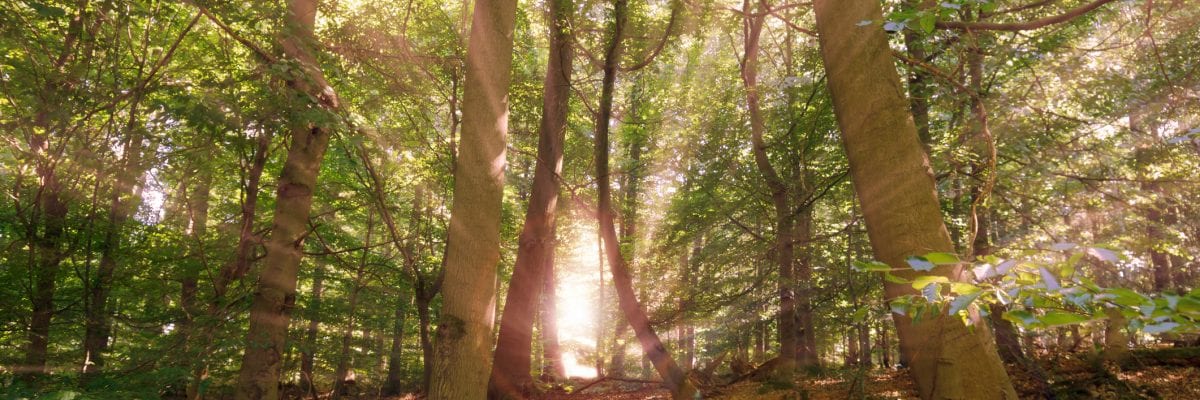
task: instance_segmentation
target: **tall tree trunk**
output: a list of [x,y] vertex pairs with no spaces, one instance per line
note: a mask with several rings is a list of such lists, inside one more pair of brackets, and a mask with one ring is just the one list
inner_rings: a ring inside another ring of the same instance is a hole
[[[190,189],[186,181],[181,185],[180,202],[184,204],[183,228],[186,235],[188,253],[187,260],[181,275],[180,307],[183,314],[177,323],[176,330],[183,347],[183,357],[193,357],[193,350],[191,340],[195,332],[195,321],[202,311],[198,301],[199,281],[201,274],[207,263],[206,243],[209,201],[212,179],[212,174],[205,170],[195,172],[199,175]],[[186,361],[179,365],[190,366]]]
[[[286,347],[287,330],[295,303],[297,282],[303,243],[307,233],[312,201],[322,160],[333,132],[327,118],[306,118],[298,106],[292,115],[292,141],[278,183],[275,213],[270,237],[267,241],[263,267],[251,306],[249,328],[235,395],[239,400],[248,399],[277,398],[282,357]],[[313,34],[318,0],[290,0],[285,25],[280,45],[285,55],[299,63],[298,75],[289,79],[288,84],[296,91],[293,101],[310,103],[322,112],[332,113],[340,109],[339,100],[322,73],[312,49],[316,39]]]
[[612,280],[617,293],[619,305],[638,339],[646,359],[650,361],[675,399],[690,399],[697,395],[697,390],[668,353],[650,323],[648,316],[636,297],[630,272],[621,253],[615,225],[609,171],[609,125],[612,114],[612,101],[623,31],[627,16],[627,0],[614,0],[613,28],[604,59],[603,76],[599,109],[596,122],[595,147],[595,158],[598,200],[597,205],[601,236],[605,245],[605,254],[612,273]]
[[[85,334],[83,343],[86,362],[83,369],[85,375],[102,371],[105,363],[104,355],[108,349],[111,330],[111,321],[109,317],[108,300],[117,266],[123,228],[137,207],[140,194],[142,136],[139,132],[145,128],[139,126],[138,105],[142,97],[140,92],[135,92],[128,111],[129,118],[125,128],[126,140],[122,148],[122,159],[111,191],[107,223],[101,249],[101,257],[95,278],[90,287],[88,306],[85,314]],[[143,75],[140,69],[137,76]]]
[[[516,261],[510,282],[497,340],[494,363],[489,384],[489,397],[499,399],[524,397],[536,391],[530,374],[533,326],[540,296],[546,297],[541,304],[552,308],[555,300],[542,290],[554,284],[544,276],[553,274],[555,243],[555,221],[559,192],[558,177],[562,169],[563,145],[569,108],[570,76],[572,69],[572,41],[568,28],[573,8],[571,0],[553,0],[549,2],[550,14],[550,52],[544,81],[542,115],[532,191],[519,241]],[[555,329],[552,314],[543,319],[543,323]],[[557,351],[557,342],[548,348]]]
[[50,74],[45,83],[43,93],[45,97],[39,105],[32,119],[34,129],[27,140],[38,182],[34,197],[25,239],[30,243],[28,264],[33,280],[30,300],[32,313],[29,323],[28,340],[23,365],[17,369],[23,380],[31,380],[36,376],[45,374],[51,324],[54,313],[54,299],[60,263],[63,257],[62,242],[68,206],[62,197],[63,188],[56,171],[59,155],[52,152],[51,136],[68,120],[61,112],[63,92],[68,81],[62,74],[68,71],[68,63],[75,59],[89,6],[89,0],[81,0],[76,3],[77,14],[68,25],[62,49],[49,69]]
[[[543,359],[542,380],[551,382],[566,378],[565,367],[563,363],[559,342],[557,320],[556,272],[553,265],[548,265],[545,271],[541,303],[542,339]],[[597,341],[598,350],[601,342]]]
[[435,358],[431,326],[432,322],[430,306],[431,299],[425,297],[418,293],[417,302],[418,326],[419,339],[422,353],[422,376],[421,389],[428,394],[431,385],[434,366],[434,356]]
[[[776,223],[774,248],[779,270],[778,286],[780,302],[780,309],[778,317],[778,336],[780,344],[779,362],[774,370],[781,379],[791,379],[795,369],[797,352],[796,301],[793,287],[795,279],[794,261],[795,225],[789,204],[788,189],[770,161],[766,152],[767,146],[764,137],[766,128],[765,119],[761,110],[759,88],[757,84],[759,43],[762,31],[770,6],[765,0],[760,0],[757,13],[748,14],[744,22],[744,43],[745,55],[741,67],[741,76],[746,92],[747,108],[750,114],[752,150],[756,167],[768,187],[775,213]],[[743,9],[750,10],[750,0],[744,0]]]
[[324,290],[324,269],[319,263],[314,272],[313,284],[308,307],[306,311],[308,322],[305,332],[305,336],[302,348],[301,361],[301,390],[315,398],[317,390],[314,383],[315,357],[319,332],[319,317]]
[[870,329],[868,324],[859,324],[858,329],[858,336],[860,354],[859,361],[859,365],[870,368],[872,365],[872,348],[870,338]]
[[374,215],[370,210],[367,215],[366,228],[363,247],[349,294],[348,318],[342,333],[341,344],[337,366],[335,370],[333,398],[338,399],[344,395],[348,395],[348,385],[354,384],[351,372],[353,361],[350,348],[353,339],[360,293],[363,288],[363,281],[367,272],[369,251],[372,246],[372,235],[375,224]]
[[405,336],[407,309],[412,306],[412,299],[410,298],[405,307],[405,301],[397,304],[394,314],[393,328],[391,336],[391,343],[388,355],[386,379],[381,393],[386,396],[397,396],[401,394],[403,390],[403,383],[402,379],[403,367],[403,345]]
[[[906,268],[905,258],[933,251],[952,252],[954,247],[943,221],[928,160],[922,149],[881,25],[883,18],[879,3],[871,0],[834,1],[818,0],[814,4],[821,51],[828,76],[828,83],[849,161],[855,189],[861,205],[876,258],[903,270],[898,274],[907,280],[919,274]],[[962,398],[969,395],[981,399],[1016,399],[1016,394],[993,345],[990,330],[972,317],[973,328],[969,329],[956,317],[938,313],[915,323],[905,316],[895,315],[899,337],[911,360],[910,369],[923,399]],[[937,267],[928,274],[963,280],[961,265]],[[888,283],[884,290],[888,298],[916,293],[909,284]],[[860,21],[873,21],[863,26]]]
[[232,260],[222,266],[220,270],[213,278],[213,296],[206,308],[207,323],[200,326],[198,351],[195,352],[192,364],[192,378],[187,390],[187,399],[196,400],[202,398],[201,385],[208,377],[208,356],[215,341],[214,336],[228,310],[226,299],[229,284],[242,278],[250,268],[257,239],[254,230],[261,177],[268,158],[272,136],[267,130],[260,130],[256,138],[256,146],[242,187],[238,236],[238,241],[233,252],[234,256]]
[[431,399],[483,399],[487,394],[491,357],[497,269],[500,253],[500,223],[504,176],[508,96],[516,5],[516,0],[478,0],[475,5],[466,61],[467,68],[463,99],[463,117],[461,138],[455,174],[454,194],[445,262],[445,286],[435,348],[434,367],[429,395]]

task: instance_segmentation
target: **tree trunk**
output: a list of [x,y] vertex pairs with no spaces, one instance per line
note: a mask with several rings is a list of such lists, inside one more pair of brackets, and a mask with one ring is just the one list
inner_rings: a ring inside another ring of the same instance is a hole
[[858,328],[858,336],[860,354],[859,361],[859,365],[869,368],[872,367],[872,348],[870,338],[870,332],[869,325],[864,324],[860,324]]
[[[402,374],[403,372],[403,345],[405,334],[405,328],[407,314],[405,304],[402,302],[396,306],[394,314],[394,321],[393,330],[391,336],[391,344],[388,355],[386,380],[381,393],[386,396],[397,396],[401,394],[403,390]],[[408,307],[412,307],[411,298],[408,303]]]
[[324,269],[319,263],[315,270],[310,302],[306,312],[308,321],[301,357],[301,388],[303,392],[309,394],[315,398],[317,390],[314,381],[315,353],[317,349],[317,339],[319,332],[319,317],[324,287]]
[[627,0],[614,0],[613,30],[606,50],[600,104],[596,122],[595,146],[598,217],[608,263],[612,272],[612,280],[617,293],[619,305],[634,331],[643,350],[646,359],[650,361],[675,399],[690,399],[697,395],[697,390],[668,353],[650,323],[645,311],[636,298],[630,273],[621,252],[615,226],[609,172],[609,125],[612,114],[612,100],[619,57],[620,45],[627,16]]
[[[780,301],[780,311],[778,317],[778,333],[780,345],[779,361],[774,371],[782,379],[790,380],[794,373],[797,353],[796,302],[793,286],[795,281],[794,260],[794,223],[789,203],[788,189],[772,165],[766,152],[767,145],[764,138],[766,128],[760,105],[760,96],[757,83],[758,73],[757,67],[760,36],[766,19],[770,14],[765,11],[771,7],[763,0],[759,4],[759,11],[754,14],[748,14],[744,22],[744,42],[745,56],[741,67],[741,75],[746,92],[747,108],[750,114],[752,150],[756,167],[768,187],[775,213],[776,224],[774,249],[779,268],[778,286]],[[750,10],[750,0],[744,0],[743,5],[745,10]]]
[[187,389],[187,399],[198,400],[204,394],[200,392],[201,383],[208,378],[208,363],[207,358],[215,341],[214,336],[227,311],[226,296],[229,284],[242,278],[249,269],[252,262],[254,250],[257,243],[257,237],[254,232],[258,197],[260,190],[261,177],[268,158],[272,135],[263,129],[256,137],[256,145],[242,190],[239,225],[238,242],[233,252],[234,256],[231,261],[223,265],[220,271],[213,278],[213,296],[207,307],[207,323],[199,327],[201,331],[198,335],[199,346],[192,363],[192,379]]
[[[543,293],[543,288],[553,288],[553,279],[546,279],[546,275],[552,276],[554,265],[556,211],[559,192],[558,177],[562,169],[563,145],[569,108],[570,76],[572,69],[572,40],[567,29],[573,6],[570,0],[550,1],[550,53],[544,82],[542,116],[532,191],[519,243],[516,260],[508,291],[496,345],[494,365],[489,384],[489,397],[498,399],[523,397],[534,392],[533,380],[530,374],[533,326],[540,296],[547,297],[541,302],[544,307],[554,307],[553,292]],[[553,312],[543,318],[544,325],[556,330]],[[548,368],[549,376],[563,376],[555,373],[557,367]],[[557,339],[547,350],[557,353]],[[549,360],[559,360],[556,353]]]
[[345,395],[349,395],[349,385],[355,384],[353,375],[351,371],[353,360],[350,349],[355,325],[360,292],[363,288],[363,281],[367,272],[369,251],[372,246],[372,235],[375,224],[374,215],[369,211],[367,215],[366,228],[363,247],[360,256],[358,265],[349,294],[348,320],[342,332],[341,345],[334,377],[334,385],[333,398],[338,399]]
[[[266,255],[263,259],[263,267],[250,310],[250,322],[235,397],[239,399],[277,399],[282,357],[286,347],[287,331],[296,297],[296,288],[304,240],[308,233],[309,217],[321,163],[333,132],[325,118],[305,118],[298,104],[292,116],[292,141],[278,183],[275,214],[270,237],[266,244]],[[336,94],[325,79],[311,47],[315,41],[313,30],[317,9],[317,0],[291,0],[288,7],[286,26],[280,43],[285,55],[299,63],[298,75],[289,79],[288,85],[296,90],[295,102],[316,102],[315,107],[324,112],[336,112],[340,107]]]
[[419,336],[422,353],[422,382],[421,389],[428,394],[432,379],[435,357],[431,331],[430,299],[426,299],[418,293],[417,304],[417,310],[419,327]]
[[[556,273],[553,265],[548,265],[545,271],[541,304],[542,338],[543,358],[542,381],[556,381],[566,378],[565,367],[562,360],[558,336],[556,296]],[[597,341],[597,350],[601,342]]]
[[[943,221],[928,160],[923,151],[882,28],[883,16],[878,2],[866,0],[843,1],[817,0],[814,4],[821,49],[836,113],[847,153],[856,192],[860,202],[876,258],[902,270],[898,275],[909,280],[918,275],[903,261],[908,257],[934,251],[951,252],[955,250]],[[962,398],[969,395],[981,399],[1016,399],[1016,394],[992,343],[991,332],[974,317],[972,330],[955,317],[937,313],[916,323],[904,316],[894,315],[902,347],[911,358],[910,370],[923,399]],[[964,280],[960,266],[939,266],[928,273],[956,280]],[[909,284],[888,283],[884,290],[888,298],[916,293]],[[860,25],[861,21],[873,21],[868,25]]]
[[[112,327],[109,317],[108,298],[118,265],[117,259],[124,227],[139,203],[141,189],[138,183],[143,173],[141,165],[142,139],[138,109],[144,93],[140,90],[135,92],[127,110],[129,117],[125,126],[126,140],[122,147],[122,159],[113,184],[110,200],[107,224],[101,250],[101,257],[95,279],[90,286],[90,297],[85,317],[85,334],[83,343],[86,361],[82,372],[86,375],[102,371],[105,363],[104,355],[107,351]],[[137,75],[140,79],[144,72],[145,62],[139,66]]]
[[445,281],[429,399],[483,399],[487,394],[491,357],[497,269],[500,253],[500,222],[503,191],[508,97],[516,5],[516,0],[478,0],[475,5],[466,61],[467,68],[463,99],[463,122],[455,175],[454,194],[445,262]]

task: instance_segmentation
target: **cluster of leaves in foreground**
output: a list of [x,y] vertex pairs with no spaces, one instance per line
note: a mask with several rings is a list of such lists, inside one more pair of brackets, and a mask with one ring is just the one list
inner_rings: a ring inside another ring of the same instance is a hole
[[1111,310],[1116,310],[1127,319],[1129,328],[1151,334],[1193,332],[1200,331],[1200,288],[1185,293],[1162,293],[1146,295],[1127,288],[1102,286],[1077,271],[1077,267],[1086,257],[1095,257],[1099,262],[1118,263],[1122,258],[1110,248],[1079,246],[1072,243],[1061,243],[1050,246],[1049,251],[1063,254],[1047,258],[1055,261],[1039,261],[1031,257],[1024,259],[1003,259],[993,256],[983,257],[971,266],[970,271],[974,276],[973,282],[955,282],[944,276],[921,275],[911,280],[892,274],[901,269],[909,269],[920,272],[932,271],[936,266],[963,264],[955,254],[933,253],[908,258],[906,268],[896,268],[877,261],[858,261],[853,264],[857,270],[880,273],[888,282],[910,285],[920,293],[890,299],[889,305],[892,312],[919,320],[940,313],[959,316],[966,321],[972,309],[986,316],[991,308],[977,305],[996,303],[1008,306],[1003,318],[1027,329],[1042,329],[1112,319]]

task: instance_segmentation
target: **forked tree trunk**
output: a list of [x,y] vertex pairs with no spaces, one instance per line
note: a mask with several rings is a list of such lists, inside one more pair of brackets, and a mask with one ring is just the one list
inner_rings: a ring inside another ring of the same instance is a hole
[[[545,297],[541,304],[547,307],[554,306],[553,292],[543,293],[544,288],[553,286],[553,281],[545,279],[547,275],[553,276],[555,244],[555,221],[559,192],[558,177],[562,169],[563,145],[569,108],[570,76],[572,69],[572,41],[568,29],[569,20],[573,7],[571,0],[553,0],[549,2],[550,42],[549,58],[544,81],[542,115],[532,190],[519,243],[516,260],[507,295],[498,335],[494,363],[489,384],[489,397],[498,399],[523,397],[535,391],[530,371],[534,320],[539,307],[539,297]],[[543,318],[544,328],[555,329],[553,312]],[[557,352],[557,339],[545,349]],[[552,367],[547,370],[553,375],[557,370]],[[551,360],[557,359],[557,354],[553,354]]]
[[[953,252],[954,246],[943,222],[929,163],[922,149],[882,27],[883,16],[878,2],[871,0],[817,0],[814,4],[822,56],[857,195],[861,205],[876,258],[896,268],[904,268],[898,275],[907,279],[917,276],[904,262],[907,257],[936,251]],[[995,399],[1016,399],[1016,394],[992,343],[991,331],[974,317],[971,330],[956,317],[939,312],[916,323],[904,316],[894,315],[901,344],[911,358],[910,369],[922,399],[962,398]],[[927,273],[962,281],[962,266],[941,266]],[[884,287],[888,298],[916,293],[910,285],[890,283]]]
[[443,303],[436,335],[434,366],[429,394],[429,399],[483,399],[487,394],[491,359],[497,268],[500,256],[500,222],[504,180],[508,95],[517,0],[479,0],[475,4],[466,60],[462,129],[455,174],[454,193],[445,260]]
[[[282,356],[286,348],[287,331],[296,297],[296,289],[304,239],[308,232],[309,217],[321,163],[333,132],[323,119],[307,120],[299,106],[292,115],[292,143],[278,182],[275,215],[263,262],[263,267],[251,307],[249,328],[240,372],[236,388],[236,399],[278,399]],[[285,55],[298,63],[298,69],[287,83],[297,92],[292,101],[303,102],[315,101],[314,106],[324,112],[336,112],[340,106],[336,94],[325,79],[311,48],[314,42],[313,31],[317,9],[317,0],[293,0],[289,2],[285,29],[280,43]]]
[[605,254],[612,273],[612,281],[617,293],[619,305],[639,341],[646,359],[650,361],[675,399],[691,399],[699,393],[687,378],[684,372],[667,352],[661,340],[654,331],[644,309],[636,297],[630,272],[621,253],[615,223],[609,172],[609,125],[612,114],[612,101],[622,37],[627,15],[627,0],[614,0],[613,29],[606,51],[600,103],[596,123],[595,146],[595,158],[598,200],[597,205],[600,231],[605,247]]

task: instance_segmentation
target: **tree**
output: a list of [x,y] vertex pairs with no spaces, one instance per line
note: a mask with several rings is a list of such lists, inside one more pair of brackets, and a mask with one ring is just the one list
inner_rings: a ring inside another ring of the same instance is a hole
[[[563,145],[566,129],[573,55],[572,36],[568,30],[573,8],[571,0],[549,1],[550,49],[543,89],[542,119],[539,129],[539,140],[531,196],[520,238],[517,256],[502,315],[489,387],[490,398],[519,398],[532,393],[531,360],[534,315],[539,308],[539,297],[544,297],[542,304],[553,304],[554,291],[542,291],[543,287],[552,288],[556,237],[555,222],[559,191],[559,179],[562,169]],[[556,315],[543,315],[543,329],[556,329],[553,320]],[[550,363],[559,365],[562,359],[554,360],[552,355]]]
[[444,302],[436,334],[434,365],[429,395],[433,399],[483,399],[486,395],[491,364],[492,330],[494,320],[497,264],[500,256],[500,210],[503,193],[509,88],[516,0],[482,0],[475,4],[466,61],[467,67],[463,98],[462,132],[454,175],[454,193],[445,260]]
[[295,304],[297,279],[302,255],[301,247],[309,231],[308,221],[321,164],[333,132],[329,114],[337,112],[340,107],[339,99],[325,78],[313,52],[315,46],[313,32],[317,9],[317,0],[293,0],[288,3],[288,18],[279,43],[287,60],[295,63],[287,85],[295,89],[295,106],[292,123],[292,141],[278,183],[275,214],[270,237],[266,243],[266,254],[250,313],[250,322],[237,388],[237,398],[242,399],[278,398],[278,386],[291,311]]
[[[895,267],[903,266],[907,257],[934,251],[953,251],[954,246],[942,221],[928,158],[922,150],[881,25],[882,14],[878,3],[869,0],[846,2],[818,1],[814,3],[822,56],[858,199],[861,205],[876,258]],[[956,398],[970,395],[979,398],[1014,399],[1016,394],[995,350],[987,327],[976,322],[970,330],[957,319],[940,313],[918,322],[904,316],[894,315],[902,348],[907,348],[911,359],[910,369],[922,398]],[[964,279],[961,265],[935,267],[929,274],[956,280]],[[889,298],[915,292],[911,285],[888,283],[884,289]],[[915,277],[910,269],[907,278]]]

